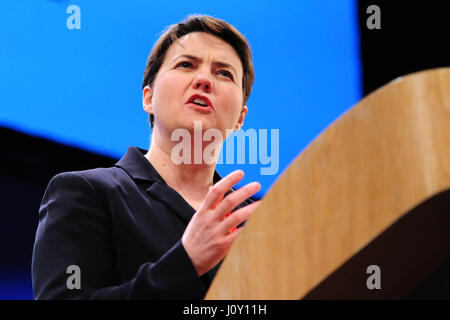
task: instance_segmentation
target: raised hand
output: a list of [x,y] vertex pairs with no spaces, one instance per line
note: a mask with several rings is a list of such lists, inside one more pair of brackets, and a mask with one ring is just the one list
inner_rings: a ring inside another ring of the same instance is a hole
[[259,204],[259,201],[253,203],[237,210],[230,215],[227,214],[241,203],[259,191],[261,187],[259,183],[255,182],[250,183],[223,198],[227,191],[243,178],[244,174],[242,170],[238,170],[231,173],[211,187],[206,197],[198,210],[193,216],[186,229],[182,237],[182,243],[200,277],[215,266],[225,257],[234,241],[241,231],[241,229],[235,229],[239,224],[248,219]]

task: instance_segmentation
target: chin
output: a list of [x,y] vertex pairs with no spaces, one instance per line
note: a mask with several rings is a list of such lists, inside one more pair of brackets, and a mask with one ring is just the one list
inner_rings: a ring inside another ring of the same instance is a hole
[[[215,128],[216,126],[208,119],[204,119],[197,117],[195,118],[184,119],[182,126],[179,126],[191,131],[189,132],[194,132],[195,127],[199,128],[201,127],[202,132],[211,128]],[[201,122],[201,124],[195,124],[195,122]]]

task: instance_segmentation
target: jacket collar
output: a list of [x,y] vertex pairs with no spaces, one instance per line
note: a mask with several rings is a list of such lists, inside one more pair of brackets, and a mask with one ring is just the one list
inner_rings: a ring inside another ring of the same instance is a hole
[[119,167],[126,171],[133,179],[138,180],[157,181],[161,179],[161,177],[148,160],[145,158],[146,150],[132,146],[130,146],[127,151],[125,155],[117,162],[115,166]]
[[[195,210],[179,193],[166,184],[166,183],[149,161],[145,158],[146,150],[132,146],[130,146],[126,154],[114,165],[124,170],[135,180],[142,180],[151,182],[151,184],[146,190],[150,196],[162,202],[180,217],[188,223],[195,212]],[[221,179],[221,176],[215,170],[213,180],[214,184]]]
[[[145,158],[146,150],[132,146],[130,146],[127,151],[125,155],[114,165],[119,167],[126,171],[133,179],[152,181],[164,180],[162,178],[150,162]],[[214,184],[223,179],[215,169],[213,180]]]
[[[148,152],[146,150],[132,146],[130,146],[126,154],[114,165],[124,170],[135,180],[142,180],[151,182],[151,184],[146,190],[151,197],[163,203],[188,224],[196,210],[176,191],[166,184],[166,183],[148,160],[143,156]],[[212,269],[202,276],[203,280],[210,284],[220,265],[219,263],[215,268]],[[222,179],[218,172],[215,170],[213,180],[214,184]],[[236,191],[233,187],[226,194]],[[244,203],[237,206],[235,209],[236,210],[244,205]],[[245,203],[253,202],[249,198]]]

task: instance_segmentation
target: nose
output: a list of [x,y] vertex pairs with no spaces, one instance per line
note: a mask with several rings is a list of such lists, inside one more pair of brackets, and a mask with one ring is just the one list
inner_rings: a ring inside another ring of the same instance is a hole
[[210,93],[212,90],[212,82],[210,78],[206,75],[203,73],[199,73],[194,80],[193,85],[193,86],[195,89],[199,89],[207,93]]

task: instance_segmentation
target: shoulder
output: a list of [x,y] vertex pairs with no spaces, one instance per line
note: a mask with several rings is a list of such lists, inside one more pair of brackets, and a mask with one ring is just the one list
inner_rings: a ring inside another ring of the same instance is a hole
[[90,199],[103,203],[108,200],[104,198],[114,190],[117,190],[119,186],[124,184],[123,181],[128,178],[129,179],[128,175],[119,168],[112,167],[110,168],[99,168],[81,171],[75,171],[59,173],[52,178],[49,182],[44,195],[43,200],[44,203],[48,203],[52,201],[57,201],[60,203],[65,201],[74,202],[85,202]]
[[51,179],[49,183],[49,187],[54,186],[67,186],[96,189],[99,189],[111,187],[118,183],[122,180],[127,178],[127,175],[120,168],[114,167],[108,168],[99,168],[80,171],[73,171],[60,173],[56,175]]
[[140,187],[127,172],[118,167],[110,167],[108,168],[100,168],[78,171],[65,172],[58,174],[51,179],[44,195],[44,201],[53,200],[76,202],[94,202],[106,208],[111,209],[123,202],[130,197],[140,195]]

